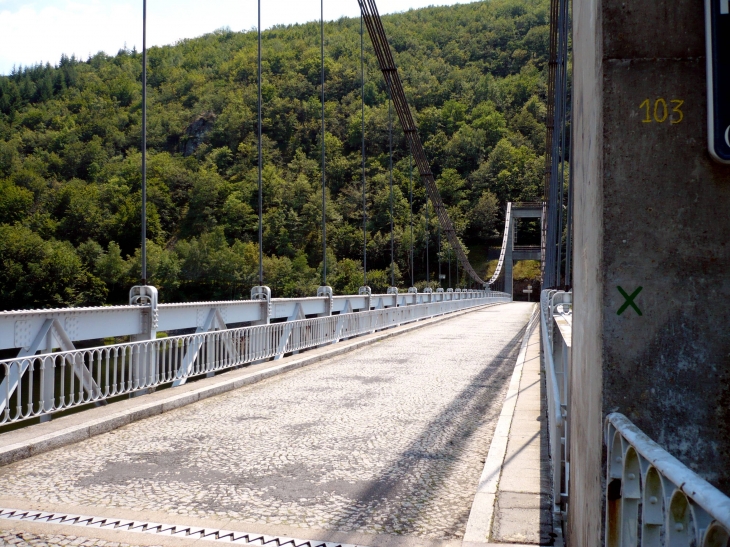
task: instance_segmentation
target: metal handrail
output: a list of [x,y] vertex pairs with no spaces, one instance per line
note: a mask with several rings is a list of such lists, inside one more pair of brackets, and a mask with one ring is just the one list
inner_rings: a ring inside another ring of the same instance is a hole
[[542,209],[543,205],[543,202],[513,202],[513,209]]
[[544,290],[541,294],[541,327],[543,351],[545,363],[548,419],[549,442],[552,470],[553,513],[557,517],[562,519],[562,508],[567,500],[567,496],[569,480],[569,463],[567,439],[568,429],[567,398],[567,373],[565,359],[562,372],[563,380],[563,388],[562,393],[555,361],[556,349],[561,349],[559,354],[563,355],[567,350],[564,340],[560,339],[561,348],[556,348],[555,337],[555,313],[564,300],[568,299],[571,295],[562,291],[550,290]]
[[[644,546],[726,547],[730,542],[730,499],[668,453],[621,414],[613,413],[606,418],[605,442],[607,447],[606,516],[605,547]],[[541,295],[541,326],[547,388],[549,442],[553,473],[554,512],[564,520],[570,477],[570,416],[568,410],[570,403],[569,383],[572,318],[572,294],[554,290],[544,290]]]
[[[242,324],[259,324],[282,320],[301,319],[310,317],[407,305],[414,305],[438,301],[450,301],[474,298],[485,293],[441,293],[360,294],[289,298],[271,298],[269,306],[262,306],[261,300],[201,301],[179,303],[158,303],[154,306],[148,305],[134,305],[0,311],[0,350],[19,349],[26,352],[31,350],[38,335],[46,321],[55,320],[58,327],[64,331],[72,343],[82,341],[124,336],[153,338],[151,330],[166,332],[197,328],[204,324],[207,316],[212,310],[217,310],[226,324],[230,326],[243,326]],[[154,320],[154,329],[146,319],[151,316]]]
[[726,547],[730,542],[730,498],[720,491],[672,456],[644,433],[625,416],[618,412],[607,415],[605,426],[605,441],[607,448],[607,470],[605,546],[610,547],[633,545],[655,545],[711,547]]
[[0,424],[6,424],[52,414],[64,410],[166,384],[176,387],[185,383],[188,378],[208,374],[253,362],[274,358],[403,324],[478,306],[512,301],[505,293],[468,293],[469,298],[395,307],[269,324],[219,330],[97,347],[26,356],[0,361],[3,389],[0,393]]

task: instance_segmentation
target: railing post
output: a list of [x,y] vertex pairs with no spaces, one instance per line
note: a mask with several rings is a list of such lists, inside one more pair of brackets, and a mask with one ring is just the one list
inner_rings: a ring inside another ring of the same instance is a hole
[[[419,303],[419,296],[417,292],[417,288],[416,287],[412,287],[408,289],[408,293],[413,293],[414,295],[413,305],[418,305]],[[421,302],[423,302],[423,298],[425,298],[424,294],[421,298],[422,298]]]
[[418,291],[416,287],[409,287],[408,290],[408,294],[413,294],[413,300],[412,304],[414,305],[418,304]]
[[364,311],[370,311],[371,307],[371,302],[372,292],[370,286],[361,286],[358,290],[359,295],[365,296],[366,306]]
[[[55,391],[55,368],[53,359],[45,359],[41,365],[43,377],[42,393],[43,403],[43,409],[46,413],[52,411],[54,407]],[[53,334],[51,328],[45,336],[45,353],[49,354],[53,352]],[[44,422],[51,420],[51,414],[42,415],[39,421]]]
[[267,325],[270,323],[271,313],[271,289],[267,286],[254,286],[251,290],[251,300],[260,301],[260,309],[259,320],[251,323],[253,325]]
[[325,309],[324,313],[318,315],[321,317],[326,317],[332,315],[333,303],[333,290],[331,286],[320,286],[317,290],[317,297],[325,297]]
[[[129,294],[130,305],[140,306],[140,312],[141,328],[139,333],[131,336],[131,342],[137,342],[155,340],[157,336],[157,331],[159,319],[158,302],[158,291],[154,286],[148,285],[133,286]],[[134,389],[144,387],[145,379],[156,376],[157,355],[151,345],[143,345],[140,352],[135,352],[132,362],[132,380]],[[146,394],[150,390],[140,390],[131,394],[132,397]]]
[[395,295],[393,297],[394,303],[393,307],[396,308],[398,307],[398,297],[399,291],[397,287],[388,287],[387,290],[387,294],[391,295]]
[[427,304],[432,302],[432,297],[433,291],[431,287],[426,287],[423,292],[424,292]]

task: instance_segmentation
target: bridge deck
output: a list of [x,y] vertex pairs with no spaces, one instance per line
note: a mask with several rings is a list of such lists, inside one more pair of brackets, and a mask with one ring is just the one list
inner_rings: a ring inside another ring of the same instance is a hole
[[[371,545],[460,545],[472,503],[532,305],[513,303],[469,313],[272,379],[123,427],[117,430],[0,468],[0,506],[252,531],[267,534]],[[82,529],[77,536],[95,537],[92,529]]]

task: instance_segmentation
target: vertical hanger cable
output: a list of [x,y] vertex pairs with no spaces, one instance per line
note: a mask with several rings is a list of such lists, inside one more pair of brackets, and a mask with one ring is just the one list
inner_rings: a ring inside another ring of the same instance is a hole
[[394,221],[393,172],[393,157],[392,134],[392,101],[389,94],[389,108],[388,112],[389,128],[389,171],[390,193],[390,219],[391,241],[391,287],[395,287],[394,268]]
[[366,196],[366,186],[365,131],[365,83],[364,60],[364,27],[363,16],[361,13],[360,38],[361,49],[360,53],[361,75],[361,105],[362,141],[361,145],[362,149],[362,196],[363,218],[363,285],[367,287],[367,235]]
[[414,259],[413,224],[413,179],[412,158],[412,154],[409,157],[409,194],[410,216],[410,259],[411,281],[411,287],[414,287]]
[[262,59],[261,14],[261,0],[258,0],[258,104],[258,235],[259,257],[259,286],[263,286],[263,223],[262,219],[263,205],[262,178],[263,157],[262,148]]
[[441,261],[442,263],[441,256],[441,251],[442,253],[441,244],[441,229],[440,224],[437,224],[438,234],[438,283],[440,288],[441,286]]
[[426,231],[425,235],[426,251],[426,276],[427,286],[430,286],[430,268],[429,249],[430,245],[429,220],[430,215],[429,206],[429,202],[427,198],[426,203]]
[[146,239],[147,217],[147,145],[146,141],[147,133],[147,59],[146,36],[146,0],[143,0],[143,48],[142,71],[142,140],[141,144],[142,152],[142,157],[141,220],[141,285],[147,285],[147,252]]
[[321,0],[320,36],[321,46],[321,123],[322,127],[321,136],[321,152],[322,186],[322,237],[323,259],[323,286],[327,286],[327,264],[326,247],[327,243],[326,238],[326,192],[325,157],[325,74],[324,51],[324,31],[323,8],[323,0]]

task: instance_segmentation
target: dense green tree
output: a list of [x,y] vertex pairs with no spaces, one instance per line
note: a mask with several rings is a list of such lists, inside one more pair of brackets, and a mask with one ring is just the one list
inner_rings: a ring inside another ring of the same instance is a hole
[[106,299],[107,291],[105,284],[87,270],[72,245],[67,241],[44,240],[38,235],[26,228],[18,226],[0,225],[0,298],[5,309],[19,309],[27,307],[59,307],[85,305],[99,305]]
[[[129,286],[139,281],[141,218],[141,54],[123,49],[113,56],[99,53],[84,60],[63,56],[58,64],[21,67],[0,79],[0,292],[3,308],[125,302]],[[457,232],[469,248],[499,243],[498,228],[507,201],[540,199],[544,163],[546,73],[549,35],[548,0],[493,0],[446,7],[433,7],[384,17],[384,25],[438,186]],[[258,280],[258,186],[256,34],[224,30],[149,51],[148,90],[148,278],[159,287],[164,301],[247,297]],[[359,19],[343,19],[326,24],[326,134],[321,136],[319,30],[316,24],[276,27],[263,34],[263,227],[264,279],[276,296],[312,295],[321,282],[322,140],[326,148],[326,204],[328,281],[338,293],[355,291],[362,283],[362,204]],[[425,282],[427,245],[434,276],[439,242],[432,206],[427,230],[426,195],[419,175],[410,171],[406,138],[388,104],[388,93],[371,47],[366,43],[365,108],[368,282],[376,292],[389,287],[392,258],[397,285]],[[393,119],[393,216],[395,248],[391,258],[390,136],[387,128]],[[413,186],[413,238],[409,205],[411,179]],[[409,246],[414,245],[415,264],[411,273]]]

